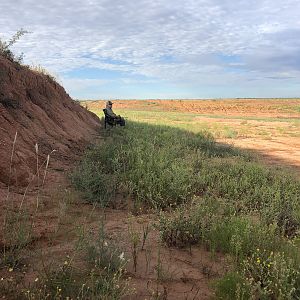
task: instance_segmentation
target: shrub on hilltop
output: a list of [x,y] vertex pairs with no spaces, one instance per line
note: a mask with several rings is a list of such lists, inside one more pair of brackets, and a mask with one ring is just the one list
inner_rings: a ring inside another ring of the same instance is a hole
[[12,36],[10,40],[6,41],[1,40],[1,37],[0,40],[0,55],[3,56],[13,62],[21,63],[23,59],[23,53],[20,54],[22,55],[17,56],[12,52],[11,47],[25,34],[29,32],[23,29],[20,29]]

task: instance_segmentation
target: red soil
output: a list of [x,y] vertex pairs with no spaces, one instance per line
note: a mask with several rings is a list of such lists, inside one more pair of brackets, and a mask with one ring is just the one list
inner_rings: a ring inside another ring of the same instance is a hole
[[[214,100],[208,99],[210,100],[117,100],[113,101],[115,109],[145,110],[160,111],[168,111],[187,112],[199,114],[219,115],[224,116],[240,116],[271,117],[300,118],[300,99],[220,99]],[[83,101],[83,105],[86,105],[90,110],[103,108],[105,105],[105,100],[99,100],[95,101]]]
[[[44,161],[47,155],[56,150],[51,156],[57,168],[63,169],[70,161],[74,160],[74,155],[81,153],[96,132],[99,125],[99,119],[93,114],[87,111],[77,103],[71,99],[62,87],[48,76],[34,72],[25,67],[14,63],[0,56],[0,187],[9,184],[18,187],[25,187],[36,172],[36,159],[35,144],[38,143],[39,162]],[[17,139],[12,164],[10,160],[14,138],[17,131]]]

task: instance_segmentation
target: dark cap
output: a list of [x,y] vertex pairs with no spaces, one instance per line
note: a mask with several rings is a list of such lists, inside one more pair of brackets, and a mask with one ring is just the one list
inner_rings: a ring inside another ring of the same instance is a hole
[[114,103],[112,101],[108,101],[107,104],[112,105]]

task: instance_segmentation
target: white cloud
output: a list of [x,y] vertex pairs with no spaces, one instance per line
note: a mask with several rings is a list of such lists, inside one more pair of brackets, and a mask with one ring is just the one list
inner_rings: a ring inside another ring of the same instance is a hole
[[[24,51],[27,63],[40,64],[59,74],[79,68],[93,68],[118,71],[129,74],[129,81],[131,75],[142,75],[158,81],[198,85],[208,85],[245,83],[256,78],[281,78],[276,75],[281,72],[299,77],[300,65],[299,57],[300,43],[300,24],[298,16],[300,5],[299,0],[242,0],[238,1],[228,0],[188,0],[184,1],[158,0],[142,0],[138,1],[120,0],[69,0],[53,1],[17,0],[13,2],[0,0],[1,19],[0,24],[0,35],[6,38],[22,27],[33,32],[22,39],[16,46],[16,51]],[[74,90],[83,89],[88,85],[99,84],[94,81],[80,81],[77,85],[69,79],[65,83],[68,89]],[[230,61],[230,57],[237,57],[239,61]]]

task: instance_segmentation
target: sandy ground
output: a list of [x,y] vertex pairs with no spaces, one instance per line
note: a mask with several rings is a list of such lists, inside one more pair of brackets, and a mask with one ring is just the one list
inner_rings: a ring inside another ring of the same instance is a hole
[[[230,269],[230,262],[222,255],[217,253],[213,256],[207,249],[198,246],[187,249],[168,248],[160,243],[159,232],[152,226],[157,220],[157,216],[150,214],[142,214],[134,218],[127,208],[126,204],[120,209],[102,209],[94,208],[89,204],[85,204],[78,193],[74,192],[63,171],[58,171],[50,167],[46,185],[39,195],[39,208],[37,213],[34,217],[34,224],[33,237],[23,256],[21,265],[12,272],[5,268],[0,270],[0,277],[11,282],[19,282],[17,289],[33,284],[35,279],[41,276],[40,270],[48,266],[61,266],[68,255],[72,256],[74,245],[78,238],[79,228],[84,227],[87,232],[96,237],[99,229],[100,220],[104,220],[105,229],[111,241],[117,241],[119,246],[125,253],[125,257],[129,260],[124,279],[130,278],[130,289],[136,290],[124,299],[211,299],[214,295],[211,285],[214,280],[220,277]],[[141,238],[138,247],[137,271],[133,267],[132,246],[129,231],[129,225]],[[38,191],[33,188],[26,195],[24,205],[27,209],[34,211],[37,199]],[[143,249],[141,248],[143,228],[146,224],[150,224],[150,231]],[[11,192],[8,198],[18,206],[24,195]],[[161,276],[158,281],[157,269],[160,261],[161,268]],[[0,196],[3,200],[7,194],[2,188]],[[18,297],[5,295],[4,299],[19,299]],[[156,298],[155,293],[161,293],[160,298]]]

